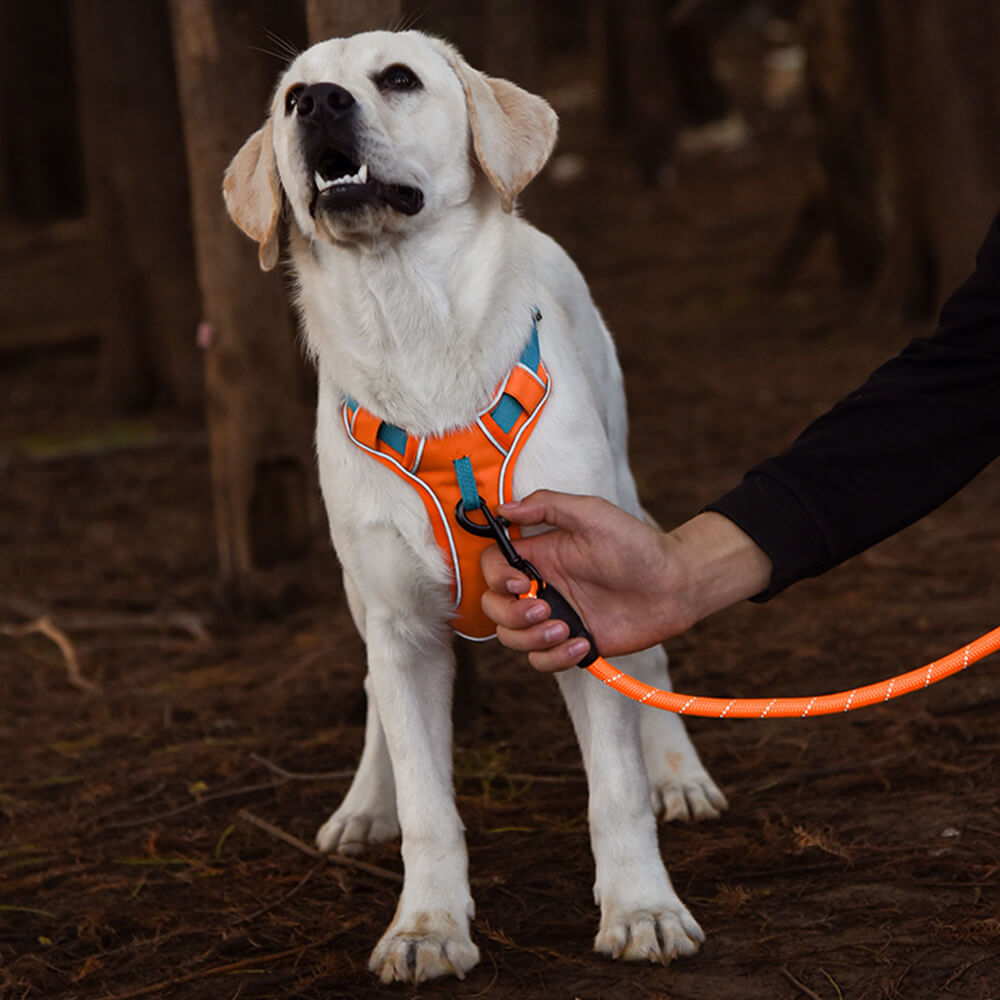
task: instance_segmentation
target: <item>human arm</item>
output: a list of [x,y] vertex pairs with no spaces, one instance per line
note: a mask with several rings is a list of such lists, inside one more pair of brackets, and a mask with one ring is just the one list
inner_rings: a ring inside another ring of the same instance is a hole
[[788,450],[751,469],[737,487],[705,508],[733,520],[767,552],[775,568],[769,586],[757,599],[766,600],[797,580],[823,572],[918,520],[952,496],[1000,453],[1000,215],[994,221],[979,252],[975,273],[947,300],[934,336],[918,339],[874,372],[865,383],[805,429]]
[[[771,563],[759,547],[729,519],[714,513],[702,513],[668,534],[598,498],[537,491],[518,504],[504,505],[500,512],[513,523],[523,526],[546,524],[554,530],[517,541],[518,552],[534,564],[544,579],[562,592],[579,611],[603,656],[638,651],[681,631],[715,611],[753,595],[767,587]],[[528,579],[508,566],[496,547],[483,556],[483,569],[489,588],[483,599],[483,609],[498,625],[498,635],[505,646],[527,652],[535,669],[551,671],[573,666],[586,651],[586,640],[567,641],[568,630],[563,623],[549,618],[549,608],[542,600],[517,598],[528,590]]]
[[[1000,216],[996,217],[978,255],[976,272],[946,302],[936,334],[913,342],[801,434],[790,449],[750,470],[743,482],[672,533],[663,535],[599,500],[548,495],[542,512],[533,504],[508,516],[517,524],[547,523],[558,528],[550,537],[521,541],[517,546],[580,611],[603,653],[626,652],[676,634],[712,612],[748,596],[767,600],[798,579],[820,573],[905,527],[948,499],[1000,453]],[[532,652],[531,660],[538,669],[560,669],[580,658],[542,602],[511,599],[511,575],[495,549],[483,556],[489,590],[483,605],[506,646]]]

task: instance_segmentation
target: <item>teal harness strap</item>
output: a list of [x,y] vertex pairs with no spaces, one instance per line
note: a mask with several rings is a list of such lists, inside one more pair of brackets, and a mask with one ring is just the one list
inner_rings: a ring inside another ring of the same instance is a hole
[[481,506],[482,501],[479,495],[470,458],[467,456],[453,461],[457,481],[461,493],[463,509],[467,512],[477,509]]
[[[490,413],[491,417],[504,432],[509,434],[517,420],[523,411],[523,407],[515,397],[507,393],[503,393],[498,403]],[[536,308],[533,313],[533,325],[528,341],[517,362],[533,372],[537,372],[540,364],[540,351],[537,322],[540,318],[540,314]]]

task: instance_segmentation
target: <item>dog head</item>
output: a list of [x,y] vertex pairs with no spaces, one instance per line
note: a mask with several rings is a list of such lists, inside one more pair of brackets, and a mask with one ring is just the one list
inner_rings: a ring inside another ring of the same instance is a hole
[[507,81],[489,77],[471,68],[450,45],[422,33],[374,32],[318,43],[299,55],[280,78],[265,125],[249,138],[225,171],[224,194],[230,216],[244,232],[258,242],[261,268],[270,270],[278,260],[278,223],[284,197],[299,229],[307,239],[349,242],[391,234],[403,235],[471,199],[479,184],[489,185],[504,211],[511,212],[517,195],[543,167],[554,145],[558,122],[548,103]]

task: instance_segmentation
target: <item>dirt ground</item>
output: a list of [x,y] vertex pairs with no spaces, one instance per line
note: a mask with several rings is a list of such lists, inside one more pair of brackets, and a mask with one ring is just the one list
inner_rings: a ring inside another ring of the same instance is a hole
[[[467,831],[481,961],[465,981],[382,989],[366,969],[368,953],[392,916],[401,868],[395,843],[368,854],[369,868],[342,866],[311,854],[312,835],[346,790],[362,741],[364,651],[350,623],[330,546],[283,570],[274,596],[253,615],[232,614],[216,595],[206,444],[202,430],[162,414],[126,423],[99,415],[95,352],[86,345],[4,356],[0,374],[0,583],[4,623],[48,615],[69,637],[95,693],[71,685],[60,648],[46,635],[0,635],[0,997],[16,999],[448,997],[880,1000],[1000,997],[1000,734],[1000,678],[991,660],[924,693],[845,717],[805,721],[690,721],[698,748],[732,804],[718,823],[662,827],[661,846],[676,887],[709,936],[699,955],[666,967],[616,964],[591,954],[596,925],[582,768],[554,683],[495,646],[479,655],[480,710],[456,737],[456,792]],[[738,479],[919,331],[873,322],[838,287],[829,246],[821,243],[783,293],[762,280],[814,178],[808,124],[798,112],[749,107],[755,139],[740,152],[679,160],[671,184],[641,190],[619,145],[567,131],[562,148],[586,154],[586,173],[572,184],[541,180],[527,211],[577,258],[618,341],[630,395],[633,461],[645,503],[665,525],[679,522]],[[992,468],[933,516],[821,579],[800,584],[767,606],[739,606],[668,643],[678,690],[721,695],[801,694],[840,689],[921,665],[995,626],[1000,468]]]

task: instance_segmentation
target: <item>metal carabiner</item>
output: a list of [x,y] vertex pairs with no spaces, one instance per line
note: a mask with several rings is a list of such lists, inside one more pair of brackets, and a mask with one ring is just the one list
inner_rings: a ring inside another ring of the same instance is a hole
[[530,562],[519,555],[512,542],[508,533],[509,523],[505,518],[493,514],[485,502],[481,501],[478,510],[483,514],[486,524],[480,524],[472,520],[461,499],[455,509],[455,519],[463,529],[477,536],[494,538],[509,565],[533,579],[539,586],[543,582],[537,570]]

